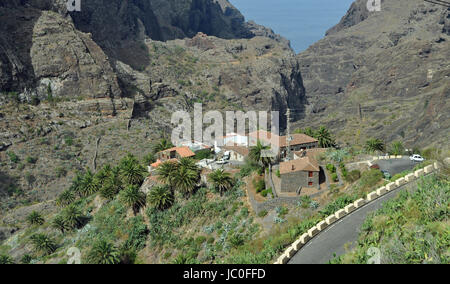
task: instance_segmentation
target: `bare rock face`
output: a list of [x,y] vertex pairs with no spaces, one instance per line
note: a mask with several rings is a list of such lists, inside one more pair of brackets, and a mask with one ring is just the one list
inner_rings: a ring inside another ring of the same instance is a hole
[[366,15],[362,12],[364,1],[356,1],[339,25],[330,30],[326,37],[298,55],[305,86],[308,103],[304,119],[298,122],[299,127],[306,125],[317,126],[323,124],[334,130],[343,143],[364,143],[366,138],[373,137],[380,138],[388,142],[395,140],[404,141],[407,147],[437,145],[449,139],[447,130],[450,126],[450,108],[449,101],[450,91],[449,78],[450,38],[447,31],[448,21],[448,9],[438,5],[429,4],[419,0],[384,0],[381,12],[371,12]]
[[28,101],[32,96],[45,100],[50,94],[55,97],[66,98],[109,98],[120,97],[121,93],[116,77],[103,51],[88,35],[76,30],[71,20],[56,12],[45,10],[40,10],[28,5],[13,7],[1,7],[0,21],[5,24],[0,29],[0,89],[4,91],[22,91]]

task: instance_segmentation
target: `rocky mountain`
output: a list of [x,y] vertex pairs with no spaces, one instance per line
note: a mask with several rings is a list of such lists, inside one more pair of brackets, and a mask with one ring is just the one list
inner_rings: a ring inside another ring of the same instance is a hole
[[377,137],[389,142],[397,140],[405,141],[405,146],[411,148],[415,146],[426,147],[433,145],[448,145],[450,124],[450,41],[449,32],[450,10],[444,7],[419,0],[383,0],[381,12],[368,12],[366,8],[367,1],[359,0],[354,2],[348,12],[337,25],[329,30],[326,37],[313,45],[307,50],[298,55],[308,103],[305,118],[297,122],[298,127],[323,124],[332,128],[341,142],[350,144],[357,143],[361,144],[369,137]]
[[[53,210],[52,201],[69,183],[77,171],[89,168],[93,170],[107,163],[114,164],[129,151],[140,158],[151,151],[150,143],[171,132],[170,115],[177,110],[191,110],[194,102],[203,102],[204,109],[237,110],[279,110],[283,113],[288,107],[299,109],[306,103],[299,64],[288,41],[269,29],[252,22],[246,23],[243,16],[226,0],[210,0],[82,1],[82,12],[67,12],[66,0],[0,0],[0,180],[0,216],[8,215],[2,221],[8,226],[21,219],[30,210]],[[36,203],[34,207],[22,206]]]

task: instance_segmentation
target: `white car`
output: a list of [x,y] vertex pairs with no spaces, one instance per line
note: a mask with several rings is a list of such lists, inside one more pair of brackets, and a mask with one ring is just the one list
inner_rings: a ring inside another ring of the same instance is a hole
[[412,161],[419,162],[423,162],[425,159],[421,156],[416,154],[411,156],[410,155],[410,160]]

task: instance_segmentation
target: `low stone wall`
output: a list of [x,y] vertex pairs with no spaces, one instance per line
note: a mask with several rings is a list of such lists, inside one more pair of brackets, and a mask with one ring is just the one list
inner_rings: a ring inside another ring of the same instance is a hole
[[318,234],[340,219],[357,210],[363,206],[400,187],[420,177],[440,169],[441,165],[435,162],[433,165],[428,166],[423,169],[417,170],[414,174],[401,179],[380,188],[368,194],[365,199],[360,199],[351,204],[347,205],[344,209],[340,209],[334,214],[321,221],[315,226],[311,228],[298,239],[289,247],[285,251],[277,260],[274,264],[285,264],[305,245]]

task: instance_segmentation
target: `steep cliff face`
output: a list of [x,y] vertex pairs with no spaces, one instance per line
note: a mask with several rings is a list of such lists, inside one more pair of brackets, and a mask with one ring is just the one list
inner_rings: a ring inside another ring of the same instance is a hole
[[72,99],[81,97],[90,98],[109,98],[120,97],[121,92],[118,85],[117,79],[102,49],[94,42],[90,36],[77,30],[70,19],[58,12],[53,11],[49,1],[33,1],[23,4],[27,1],[17,1],[0,6],[0,56],[1,60],[0,71],[0,90],[5,91],[14,91],[22,93],[21,100],[29,100],[33,97],[45,100],[49,95],[67,99]]
[[[246,23],[243,16],[227,0],[178,0],[82,1],[81,12],[67,12],[66,0],[0,0],[0,22],[4,23],[0,28],[0,90],[8,92],[15,91],[20,93],[21,100],[30,101],[34,98],[45,100],[49,95],[66,100],[85,98],[111,98],[113,106],[115,98],[135,96],[129,92],[130,86],[125,81],[136,72],[142,71],[151,65],[159,65],[158,61],[151,58],[151,51],[145,43],[146,40],[166,41],[176,39],[193,37],[199,32],[222,39],[248,39],[258,36],[268,37],[285,48],[289,50],[289,42],[275,34],[271,30],[253,23]],[[113,69],[122,64],[130,66],[130,74],[123,74],[124,69]],[[172,86],[174,82],[165,82]],[[219,45],[227,43],[223,41]],[[147,88],[154,90],[158,88]]]
[[362,144],[369,137],[377,137],[386,141],[401,140],[409,147],[444,143],[448,144],[450,123],[450,64],[450,39],[448,33],[448,24],[449,10],[441,6],[431,4],[418,0],[384,0],[381,12],[371,12],[366,15],[362,11],[366,1],[356,1],[341,22],[329,31],[327,36],[304,52],[298,55],[309,104],[306,108],[305,119],[298,122],[298,126],[325,124],[336,131],[342,142]]

